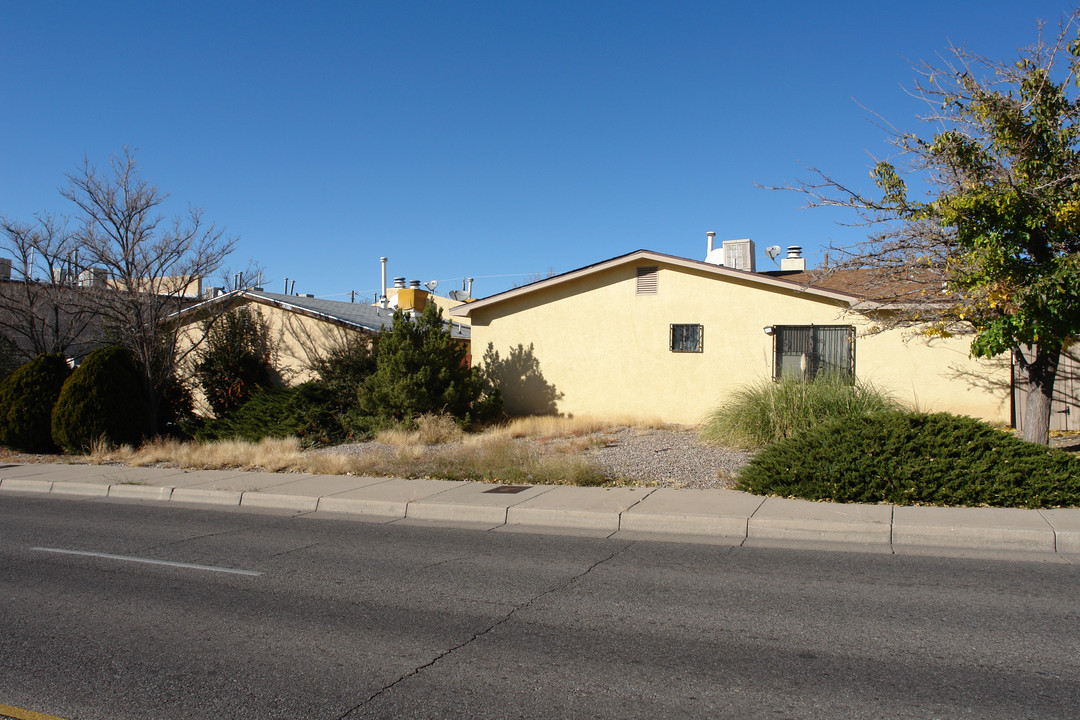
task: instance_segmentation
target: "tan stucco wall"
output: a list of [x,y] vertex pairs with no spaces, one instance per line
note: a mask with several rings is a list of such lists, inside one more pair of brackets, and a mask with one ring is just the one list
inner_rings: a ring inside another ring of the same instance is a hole
[[[248,306],[266,319],[272,346],[271,364],[278,376],[278,380],[282,385],[292,386],[314,378],[311,368],[311,362],[316,357],[345,342],[346,336],[360,332],[345,329],[332,323],[253,301],[241,301],[232,307]],[[202,321],[191,321],[181,337],[181,349],[185,350],[194,343],[202,339]],[[199,387],[194,387],[196,408],[201,413],[208,413],[209,409]],[[195,353],[188,356],[185,369],[188,378],[193,377],[193,366],[201,349],[196,349]]]
[[[856,375],[924,410],[949,411],[1004,422],[1009,421],[1008,363],[980,363],[968,359],[967,340],[962,338],[928,341],[918,335],[907,340],[899,330],[868,336],[866,324],[856,315],[845,315],[843,302],[813,297],[804,293],[650,261],[641,261],[569,280],[472,311],[473,362],[479,364],[490,342],[503,359],[518,345],[531,352],[545,381],[561,396],[556,403],[558,412],[598,416],[633,416],[694,425],[737,387],[772,376],[773,341],[762,329],[772,325],[847,324],[856,326]],[[703,325],[703,353],[672,353],[669,349],[669,327],[672,322]],[[636,295],[636,266],[659,266],[657,295]],[[529,412],[542,402],[503,387],[508,412]]]

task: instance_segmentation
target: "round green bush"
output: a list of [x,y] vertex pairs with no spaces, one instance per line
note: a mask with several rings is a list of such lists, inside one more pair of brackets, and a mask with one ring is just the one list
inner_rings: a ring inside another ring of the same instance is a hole
[[1080,456],[1028,443],[978,420],[942,413],[934,414],[891,412],[827,423],[762,449],[741,472],[736,488],[753,493],[842,502],[975,506],[1025,507],[1030,508],[1080,505]]
[[54,441],[70,453],[85,452],[96,442],[103,440],[111,445],[138,444],[147,434],[149,422],[149,402],[141,376],[129,351],[118,347],[106,347],[91,353],[64,384],[52,415],[52,432]]
[[51,413],[65,381],[70,375],[71,371],[64,357],[57,354],[47,355],[43,354],[18,368],[0,384],[0,442],[13,449],[29,452],[50,452],[56,449],[51,433]]

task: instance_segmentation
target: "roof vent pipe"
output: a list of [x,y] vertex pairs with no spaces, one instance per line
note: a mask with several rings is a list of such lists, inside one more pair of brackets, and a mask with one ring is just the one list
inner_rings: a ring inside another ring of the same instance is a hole
[[420,284],[421,284],[419,280],[413,280],[408,282],[411,289],[415,289],[418,290],[420,289]]
[[802,255],[802,246],[788,246],[788,256],[781,259],[780,267],[781,271],[805,271],[806,267],[806,262]]
[[706,232],[707,240],[707,253],[712,253],[714,250],[714,244],[716,233],[713,231]]
[[[381,266],[381,289],[382,303],[385,308],[387,300],[386,298],[387,278],[387,266],[388,258],[384,256],[380,258]],[[376,300],[377,304],[379,299],[377,295]]]
[[468,278],[468,293],[467,297],[471,299],[472,298],[473,290],[473,278]]
[[405,277],[394,277],[394,288],[405,288]]

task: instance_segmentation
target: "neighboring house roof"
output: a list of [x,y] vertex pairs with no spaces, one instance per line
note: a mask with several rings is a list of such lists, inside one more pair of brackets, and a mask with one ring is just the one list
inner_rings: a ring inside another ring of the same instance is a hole
[[[876,305],[875,309],[884,310],[918,306],[939,305],[957,301],[956,296],[944,290],[942,275],[929,269],[905,267],[884,267],[880,268],[820,268],[794,272],[783,272],[771,271],[766,274],[805,286],[842,291],[854,294]],[[865,304],[858,309],[865,309]]]
[[782,277],[761,273],[734,269],[709,263],[642,249],[581,268],[557,275],[453,308],[449,313],[453,316],[467,316],[474,310],[488,307],[504,301],[563,283],[575,280],[625,265],[638,264],[643,261],[667,264],[707,273],[723,278],[728,278],[751,282],[766,286],[804,293],[810,296],[842,302],[851,306],[864,305],[864,297],[851,292],[827,287],[820,287]]
[[[348,328],[370,332],[377,332],[391,327],[394,310],[361,303],[354,303],[244,289],[230,292],[186,309],[176,316],[198,315],[200,311],[216,304],[233,303],[242,300],[248,300],[330,322]],[[468,340],[470,336],[469,326],[447,321],[454,339]]]

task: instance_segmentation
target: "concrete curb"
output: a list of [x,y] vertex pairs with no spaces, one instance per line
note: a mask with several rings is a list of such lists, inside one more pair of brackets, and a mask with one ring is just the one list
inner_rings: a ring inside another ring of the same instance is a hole
[[898,553],[942,550],[1047,556],[1080,554],[1080,509],[1025,510],[1021,509],[920,507],[844,504],[756,496],[729,490],[685,490],[632,487],[588,488],[557,486],[505,486],[466,482],[385,478],[139,468],[131,469],[77,465],[25,465],[0,467],[0,494],[46,494],[74,500],[112,499],[210,505],[346,516],[366,521],[438,524],[498,530],[737,545],[782,545]]

